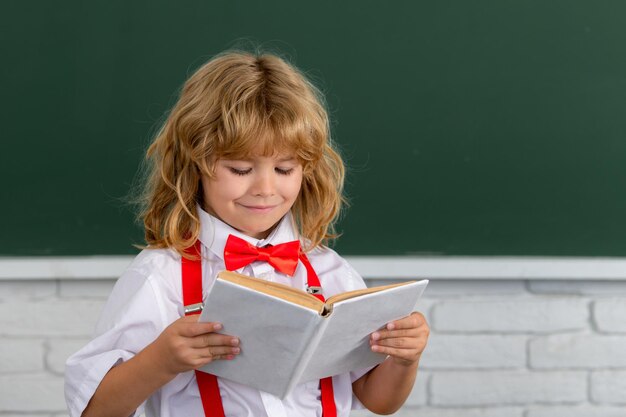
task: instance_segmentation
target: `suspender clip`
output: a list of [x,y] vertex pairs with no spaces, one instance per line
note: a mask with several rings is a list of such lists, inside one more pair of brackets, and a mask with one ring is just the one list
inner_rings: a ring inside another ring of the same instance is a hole
[[203,310],[203,303],[201,302],[202,303],[197,303],[185,306],[184,311],[185,315],[187,315],[195,313],[200,312]]
[[307,286],[306,292],[313,295],[317,294],[321,294],[322,290],[322,288],[318,286]]

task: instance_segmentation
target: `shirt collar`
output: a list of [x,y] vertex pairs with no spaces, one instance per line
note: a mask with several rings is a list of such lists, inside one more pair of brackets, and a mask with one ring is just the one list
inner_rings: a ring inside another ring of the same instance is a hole
[[221,259],[223,259],[224,248],[228,237],[231,234],[245,240],[254,246],[261,247],[269,244],[274,245],[291,241],[297,240],[297,234],[295,230],[293,218],[289,212],[283,217],[267,238],[259,240],[241,233],[229,225],[223,222],[205,211],[198,205],[197,209],[200,219],[200,230],[199,241]]

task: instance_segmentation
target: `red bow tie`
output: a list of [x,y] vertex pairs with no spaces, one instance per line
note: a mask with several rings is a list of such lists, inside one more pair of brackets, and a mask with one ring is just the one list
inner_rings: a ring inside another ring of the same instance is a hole
[[240,238],[229,234],[224,251],[224,257],[226,269],[232,271],[247,265],[255,261],[266,261],[278,271],[293,277],[298,263],[300,248],[300,241],[293,241],[273,246],[261,247],[257,247]]

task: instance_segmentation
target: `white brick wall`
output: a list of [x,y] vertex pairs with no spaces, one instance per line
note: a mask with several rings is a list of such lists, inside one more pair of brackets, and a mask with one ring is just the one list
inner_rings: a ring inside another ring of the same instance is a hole
[[530,368],[553,369],[593,369],[626,368],[626,335],[622,336],[588,333],[584,334],[562,334],[539,337],[530,341],[529,346]]
[[[607,370],[603,371],[595,371],[591,373],[591,396],[594,401],[600,403],[626,405],[626,370]],[[624,355],[624,350],[619,354]]]
[[589,315],[588,300],[573,298],[554,297],[550,298],[535,298],[519,300],[515,299],[507,300],[502,297],[495,299],[457,300],[443,301],[434,306],[431,317],[432,327],[436,330],[444,332],[477,333],[541,333],[582,330],[589,325]]
[[[0,280],[0,416],[39,417],[61,417],[67,415],[63,392],[63,376],[65,359],[73,352],[89,340],[96,319],[108,293],[96,290],[103,286],[103,282],[72,280],[67,281],[51,280]],[[82,289],[93,288],[94,294],[85,294]],[[113,281],[108,279],[106,286],[110,289]],[[63,292],[64,286],[73,289]]]
[[613,332],[624,333],[626,336],[626,302],[624,302],[624,297],[620,298],[614,298],[603,300],[598,300],[594,302],[592,311],[596,329],[602,332]]
[[[433,279],[419,307],[431,324],[432,330],[429,346],[423,357],[417,383],[411,395],[397,416],[448,417],[626,417],[626,281],[472,280]],[[113,284],[113,280],[53,280],[5,280],[0,280],[0,417],[66,417],[63,395],[63,373],[65,358],[89,340],[97,315]],[[353,416],[372,416],[367,411],[358,411]],[[370,280],[368,284],[375,285],[389,282]]]

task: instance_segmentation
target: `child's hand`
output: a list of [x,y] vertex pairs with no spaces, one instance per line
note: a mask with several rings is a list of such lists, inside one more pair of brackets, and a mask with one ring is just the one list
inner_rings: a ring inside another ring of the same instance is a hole
[[370,344],[373,351],[389,355],[396,363],[407,366],[417,363],[422,353],[426,346],[430,330],[428,325],[424,317],[421,313],[415,312],[408,316],[396,321],[388,323],[385,328],[371,334],[370,339]]
[[164,330],[152,345],[156,352],[159,362],[164,365],[166,373],[176,374],[198,368],[215,360],[225,359],[229,360],[234,358],[240,351],[238,338],[226,335],[214,333],[222,329],[221,324],[209,322],[199,323],[197,314],[180,318],[174,322]]

